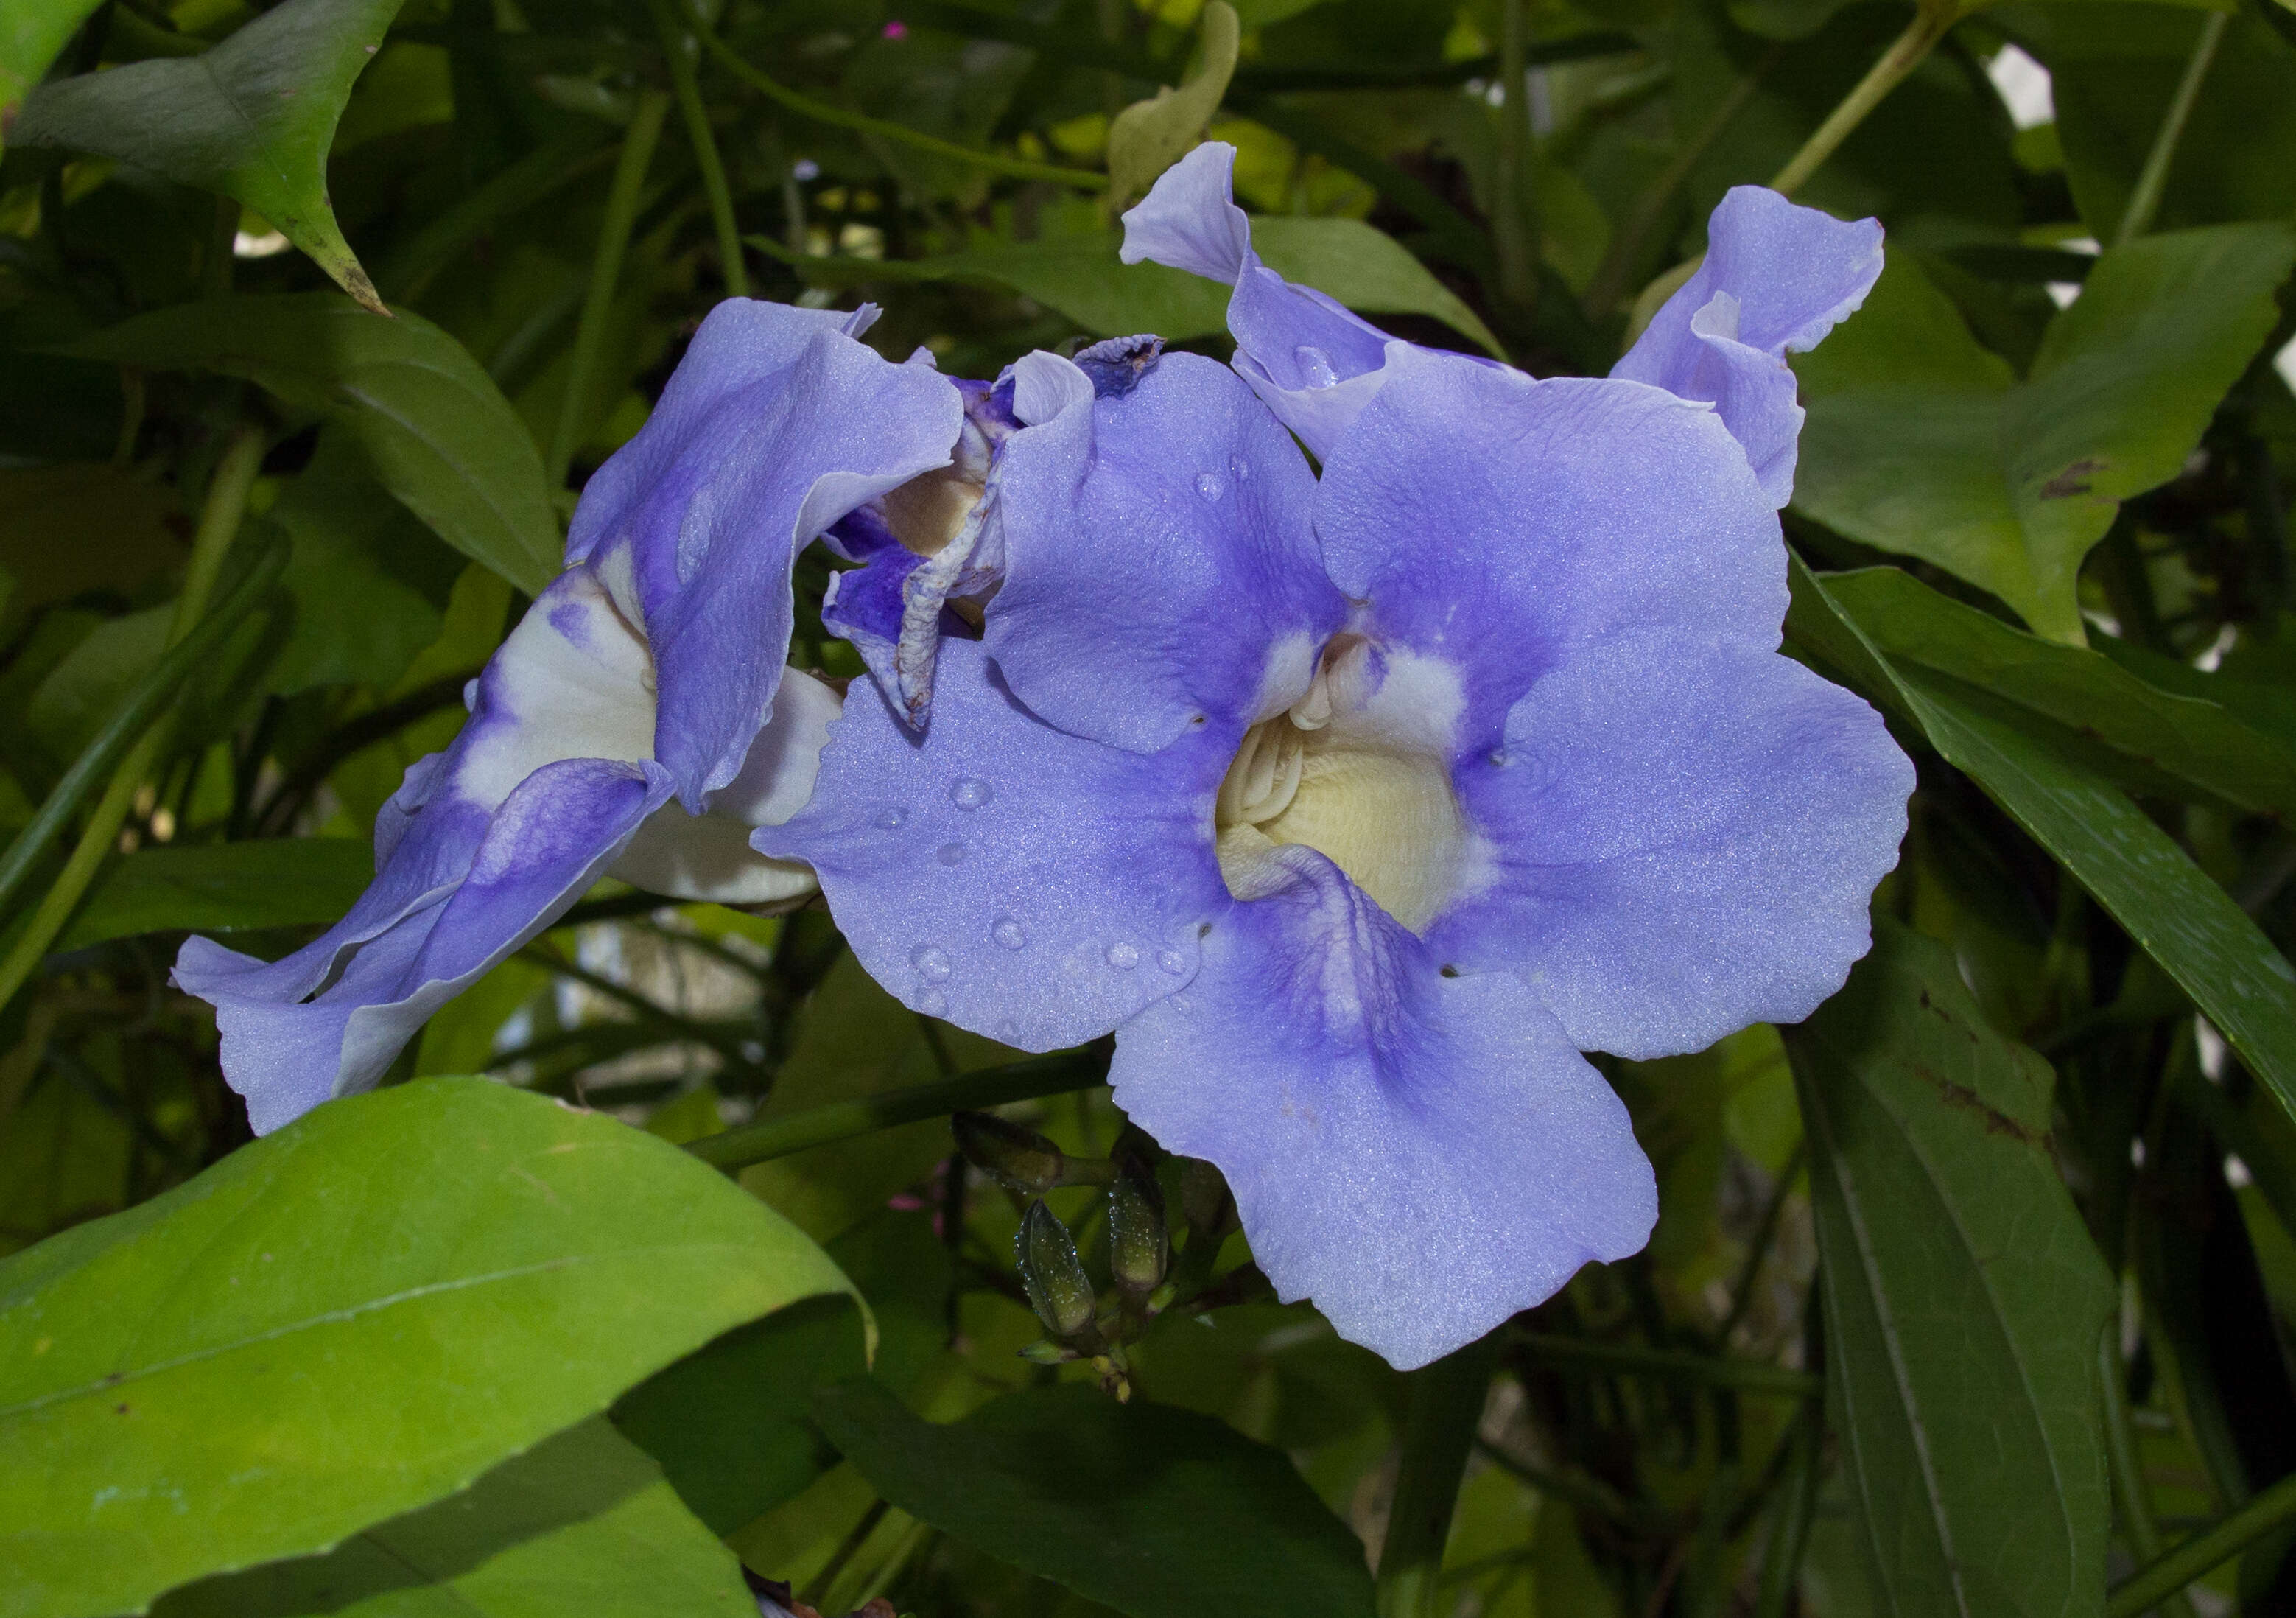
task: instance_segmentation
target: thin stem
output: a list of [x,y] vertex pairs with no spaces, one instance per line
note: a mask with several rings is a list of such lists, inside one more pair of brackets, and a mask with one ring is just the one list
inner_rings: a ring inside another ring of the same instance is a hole
[[621,267],[640,205],[644,178],[658,144],[670,98],[658,90],[641,94],[624,138],[607,198],[602,226],[577,330],[565,390],[552,441],[547,470],[551,488],[562,487],[584,431],[590,392]]
[[701,44],[728,70],[786,109],[815,121],[868,133],[920,150],[960,160],[990,171],[1021,177],[1055,180],[1087,190],[1105,190],[1110,182],[1104,174],[1003,156],[944,141],[897,123],[845,111],[791,91],[750,65],[712,34],[701,34]]
[[[2099,1335],[2099,1357],[2109,1473],[2130,1549],[2140,1566],[2156,1562],[2163,1553],[2161,1538],[2144,1481],[2122,1384],[2122,1371],[2117,1341],[2117,1324],[2111,1324]],[[2170,1618],[2193,1618],[2190,1602],[2181,1594],[2165,1599],[2161,1606]]]
[[1798,1417],[1791,1441],[1793,1445],[1792,1473],[1775,1508],[1766,1543],[1754,1618],[1782,1618],[1796,1583],[1804,1547],[1815,1515],[1821,1475],[1822,1406],[1814,1399],[1805,1404]]
[[2230,20],[2227,12],[2211,12],[2206,15],[2184,74],[2148,154],[2115,234],[2113,245],[2127,244],[2149,230],[2161,201],[2167,177],[2184,129]]
[[2296,1474],[2292,1474],[2257,1495],[2245,1505],[2147,1565],[2112,1592],[2105,1606],[2106,1618],[2135,1618],[2174,1592],[2181,1590],[2272,1531],[2296,1518]]
[[931,1118],[1086,1088],[1106,1082],[1105,1067],[1097,1053],[1050,1055],[977,1071],[956,1079],[817,1107],[687,1142],[685,1150],[727,1172],[832,1142]]
[[661,39],[674,88],[709,205],[721,262],[721,271],[728,296],[747,298],[749,283],[730,190],[695,72],[695,43],[707,26],[698,19],[674,15],[673,0],[649,0]]
[[1599,1343],[1541,1334],[1520,1333],[1512,1340],[1530,1359],[1559,1367],[1646,1375],[1709,1386],[1735,1388],[1742,1392],[1794,1397],[1809,1397],[1820,1389],[1820,1379],[1808,1374],[1761,1363],[1669,1351]]
[[1376,1576],[1375,1607],[1380,1618],[1436,1618],[1441,1565],[1466,1459],[1475,1439],[1497,1351],[1500,1335],[1496,1332],[1410,1374],[1400,1466]]
[[1770,188],[1788,196],[1803,185],[1877,104],[1918,65],[1956,20],[1957,7],[1949,0],[1918,0],[1915,19],[1769,183]]
[[1807,1138],[1797,1140],[1776,1181],[1733,1289],[1731,1308],[1714,1341],[1726,1347],[1751,1308],[1757,1281],[1790,1192],[1804,1170],[1807,1155]]
[[809,1583],[803,1598],[809,1604],[824,1602],[829,1588],[888,1514],[890,1507],[884,1499],[877,1499],[866,1508],[845,1540],[832,1554],[829,1561]]
[[[166,742],[166,725],[153,724],[121,760],[63,869],[0,966],[0,1007],[6,1005],[30,975],[71,915],[111,849],[137,792],[154,766]],[[212,475],[183,587],[167,635],[169,648],[184,644],[203,617],[223,560],[236,536],[266,448],[261,432],[250,425],[234,433]]]
[[1525,0],[1502,0],[1502,31],[1499,76],[1504,90],[1496,151],[1495,237],[1503,292],[1510,300],[1528,309],[1535,303],[1538,291],[1538,252],[1534,191],[1530,176],[1533,136],[1528,106]]
[[1558,1472],[1522,1460],[1480,1437],[1475,1443],[1476,1451],[1532,1491],[1619,1523],[1652,1529],[1671,1526],[1674,1520],[1666,1513],[1634,1504],[1595,1478]]

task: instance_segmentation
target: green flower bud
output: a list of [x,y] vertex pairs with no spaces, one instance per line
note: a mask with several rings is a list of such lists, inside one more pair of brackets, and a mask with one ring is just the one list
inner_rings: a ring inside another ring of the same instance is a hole
[[1164,1279],[1169,1261],[1168,1237],[1161,1190],[1152,1174],[1139,1158],[1127,1156],[1120,1164],[1109,1204],[1111,1268],[1118,1285],[1129,1294],[1152,1292]]
[[1003,1185],[1025,1194],[1040,1194],[1065,1183],[1065,1155],[1055,1143],[1037,1132],[988,1113],[960,1111],[952,1116],[951,1125],[958,1149],[967,1160]]
[[1048,1331],[1056,1337],[1072,1337],[1090,1328],[1095,1318],[1095,1292],[1080,1261],[1070,1233],[1042,1201],[1032,1202],[1015,1236],[1016,1263],[1033,1310]]
[[1193,1239],[1225,1235],[1233,1226],[1235,1215],[1232,1195],[1223,1175],[1216,1166],[1201,1160],[1187,1159],[1183,1161],[1181,1185],[1182,1209]]

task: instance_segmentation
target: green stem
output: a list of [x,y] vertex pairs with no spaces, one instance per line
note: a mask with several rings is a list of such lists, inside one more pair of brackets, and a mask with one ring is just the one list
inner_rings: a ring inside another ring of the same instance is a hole
[[2105,1605],[2106,1618],[2135,1618],[2169,1596],[2181,1590],[2269,1532],[2296,1518],[2296,1474],[2288,1475],[2256,1496],[2245,1505],[2142,1569],[2111,1593]]
[[1003,156],[944,141],[897,123],[845,111],[789,90],[747,62],[711,33],[700,35],[701,44],[728,70],[786,109],[814,121],[854,129],[989,170],[1019,177],[1054,180],[1088,190],[1105,190],[1110,182],[1104,174]]
[[835,1141],[927,1119],[1091,1088],[1106,1082],[1105,1070],[1097,1056],[1066,1053],[980,1070],[956,1079],[817,1107],[691,1141],[685,1149],[714,1166],[729,1172]]
[[[0,966],[0,1007],[12,999],[65,924],[111,849],[135,796],[158,759],[166,740],[165,724],[153,724],[122,758],[63,869]],[[184,583],[168,632],[168,647],[184,645],[204,615],[222,562],[237,533],[265,449],[263,436],[255,427],[242,427],[232,437],[213,473]],[[217,632],[217,638],[232,626],[227,620]],[[138,706],[132,694],[127,706]]]
[[1794,1446],[1792,1472],[1775,1508],[1766,1543],[1754,1618],[1782,1618],[1796,1582],[1808,1532],[1815,1516],[1821,1476],[1822,1406],[1814,1399],[1806,1403],[1797,1420],[1792,1441]]
[[1769,183],[1770,188],[1788,196],[1803,185],[1890,91],[1911,73],[1956,20],[1958,8],[1949,0],[1918,0],[1915,19]]
[[1714,1341],[1725,1348],[1752,1307],[1755,1286],[1789,1194],[1802,1173],[1807,1161],[1807,1138],[1797,1139],[1774,1187],[1734,1286],[1730,1310]]
[[2184,74],[2153,142],[2115,234],[2113,245],[2127,244],[2149,230],[2162,197],[2167,177],[2184,129],[2226,28],[2229,13],[2213,11],[2205,17]]
[[[2139,1566],[2155,1563],[2162,1553],[2161,1538],[2146,1489],[2124,1393],[2116,1323],[2109,1325],[2099,1335],[2099,1359],[2108,1465],[2112,1491],[2120,1505],[2127,1540]],[[2162,1603],[2170,1618],[2193,1618],[2189,1602],[2180,1594]]]
[[1499,78],[1504,87],[1496,152],[1495,237],[1503,293],[1525,310],[1534,306],[1538,287],[1535,195],[1530,176],[1533,136],[1528,104],[1527,22],[1525,0],[1503,0]]
[[658,144],[670,98],[658,90],[641,94],[624,138],[606,201],[604,216],[577,330],[565,391],[552,441],[547,470],[551,488],[562,487],[585,430],[590,392],[621,267],[639,208],[644,178]]
[[1511,1341],[1531,1359],[1557,1367],[1640,1374],[1685,1381],[1702,1385],[1800,1398],[1814,1395],[1821,1386],[1819,1377],[1766,1364],[1677,1351],[1597,1343],[1542,1334],[1519,1333]]
[[1436,1618],[1439,1573],[1465,1463],[1475,1439],[1501,1336],[1496,1332],[1410,1374],[1400,1466],[1376,1576],[1375,1607],[1379,1618]]
[[672,0],[649,0],[662,43],[674,87],[710,208],[726,292],[733,297],[749,297],[749,283],[730,190],[695,72],[695,43],[707,26],[697,19],[681,20],[674,14]]

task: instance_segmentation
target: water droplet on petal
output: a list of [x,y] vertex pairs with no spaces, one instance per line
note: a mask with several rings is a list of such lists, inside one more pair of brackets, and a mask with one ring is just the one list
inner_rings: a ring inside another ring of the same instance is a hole
[[1295,359],[1309,389],[1324,389],[1335,385],[1338,381],[1335,371],[1327,355],[1320,349],[1312,345],[1300,345],[1295,351]]
[[1225,487],[1221,479],[1215,473],[1208,472],[1199,474],[1195,485],[1200,495],[1208,501],[1217,501],[1224,492]]
[[1025,928],[1015,918],[1005,916],[996,923],[991,931],[991,937],[995,942],[1004,949],[1016,950],[1021,949],[1028,942]]
[[1008,1043],[1016,1042],[1021,1036],[1021,1028],[1015,1019],[1006,1018],[1001,1021],[997,1027],[997,1034],[999,1039]]
[[917,1008],[926,1015],[939,1017],[945,1016],[948,1010],[948,1003],[947,996],[938,989],[929,989],[917,998]]
[[1249,480],[1252,473],[1251,463],[1243,456],[1240,454],[1231,456],[1230,465],[1233,474],[1239,482]]
[[936,852],[936,859],[943,866],[953,866],[963,863],[968,854],[965,845],[960,842],[951,842],[939,846]]
[[906,811],[897,807],[884,809],[874,818],[874,825],[881,829],[893,830],[904,824],[907,818]]
[[1505,747],[1492,749],[1488,755],[1488,761],[1496,768],[1505,768],[1510,762],[1509,756]]
[[952,965],[947,953],[937,947],[928,944],[919,946],[911,955],[911,962],[915,970],[928,981],[938,982],[947,981],[952,974]]
[[976,810],[989,802],[994,794],[993,788],[986,782],[975,777],[964,777],[953,783],[948,790],[952,801],[962,810]]
[[1109,946],[1104,953],[1108,964],[1119,970],[1129,970],[1137,965],[1140,957],[1138,949],[1129,943],[1119,941]]
[[1158,964],[1162,970],[1173,975],[1184,975],[1187,970],[1187,963],[1183,954],[1176,949],[1168,948],[1158,952]]

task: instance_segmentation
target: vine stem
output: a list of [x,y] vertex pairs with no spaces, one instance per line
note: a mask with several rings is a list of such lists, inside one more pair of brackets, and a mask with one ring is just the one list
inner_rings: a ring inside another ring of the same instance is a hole
[[2202,1577],[2270,1532],[2296,1518],[2296,1474],[2292,1474],[2257,1495],[2245,1505],[2147,1565],[2110,1593],[2105,1608],[2107,1618],[2134,1618]]
[[616,285],[640,204],[644,181],[659,142],[671,98],[661,91],[647,90],[640,95],[625,136],[613,175],[575,338],[565,390],[553,438],[547,468],[550,487],[562,488],[581,438],[590,393]]
[[1497,133],[1495,234],[1502,288],[1506,297],[1528,311],[1535,305],[1538,290],[1538,248],[1535,192],[1531,173],[1533,134],[1528,100],[1525,0],[1502,0],[1500,78],[1505,90]]
[[650,0],[650,7],[661,39],[674,88],[709,205],[727,295],[747,298],[750,291],[742,243],[725,170],[695,72],[695,52],[707,25],[700,18],[676,14],[680,0]]
[[2213,11],[2205,17],[2193,52],[2116,230],[2113,245],[2127,244],[2149,230],[2162,198],[2168,174],[2185,127],[2227,26],[2230,14]]
[[[113,845],[137,793],[156,763],[167,740],[167,725],[155,721],[119,762],[59,876],[0,965],[0,1006],[11,1002],[70,918]],[[165,645],[171,649],[184,639],[202,620],[223,562],[237,533],[266,448],[262,433],[250,425],[234,431],[211,476],[182,591],[170,620]]]
[[1789,196],[1808,179],[1876,105],[1920,63],[1956,19],[1960,10],[1953,0],[1918,0],[1915,20],[1769,183],[1770,188]]
[[1439,1574],[1465,1463],[1475,1439],[1496,1355],[1500,1334],[1496,1332],[1412,1373],[1399,1468],[1376,1577],[1374,1606],[1379,1618],[1437,1618]]
[[[2162,1552],[2161,1534],[2147,1494],[2124,1392],[2115,1319],[2099,1335],[2100,1376],[2110,1481],[2120,1507],[2124,1530],[2131,1550],[2141,1566],[2157,1562]],[[2194,1618],[2189,1602],[2180,1593],[2161,1603],[2169,1618]]]

